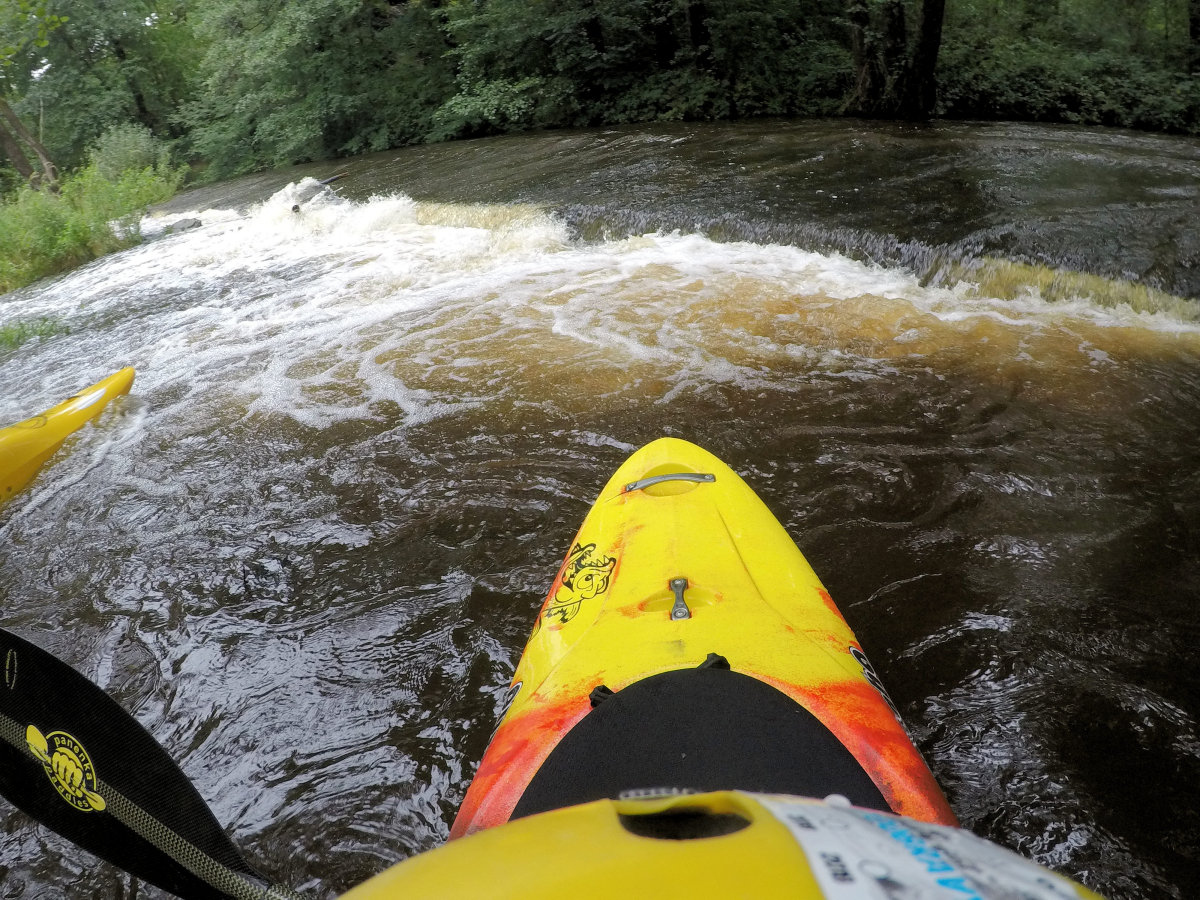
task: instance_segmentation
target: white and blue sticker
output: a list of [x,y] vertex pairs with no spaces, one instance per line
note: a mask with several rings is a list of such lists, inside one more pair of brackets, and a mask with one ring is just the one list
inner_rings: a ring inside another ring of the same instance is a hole
[[758,796],[762,805],[787,827],[803,851],[826,900],[1068,900],[1082,898],[1070,882],[1002,848],[961,830],[848,806],[844,798],[834,797],[823,803],[776,796]]

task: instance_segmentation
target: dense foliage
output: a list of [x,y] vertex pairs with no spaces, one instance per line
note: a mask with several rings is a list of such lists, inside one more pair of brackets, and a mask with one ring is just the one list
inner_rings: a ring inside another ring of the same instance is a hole
[[361,0],[306,0],[303,4],[278,0],[241,0],[202,4],[191,18],[206,52],[196,90],[182,111],[198,153],[221,172],[383,149],[419,139],[428,129],[433,111],[453,89],[452,71],[443,58],[447,48],[430,6],[415,1],[396,8]]
[[1200,135],[1200,69],[1194,58],[1200,34],[1189,35],[1189,15],[1200,16],[1200,3],[1175,0],[1152,4],[1119,0],[1098,0],[1090,5],[1059,0],[1014,3],[1001,0],[962,0],[950,3],[938,74],[940,114],[959,118],[1010,119],[1106,125]]
[[38,338],[47,338],[66,331],[65,327],[56,321],[46,317],[32,319],[18,320],[0,326],[0,353],[5,353],[13,350],[30,340]]
[[591,2],[530,2],[526,0],[491,0],[487,3],[449,3],[441,12],[453,64],[456,90],[434,113],[431,137],[442,138],[515,128],[767,115],[805,115],[835,113],[846,82],[848,58],[837,42],[837,3],[815,0],[782,3],[766,0],[595,0]]
[[88,165],[61,180],[55,192],[23,185],[0,204],[0,292],[12,290],[45,276],[56,274],[138,241],[140,221],[148,206],[173,196],[183,178],[183,169],[172,169],[163,151],[141,126],[120,126],[106,134],[93,152]]
[[173,153],[215,176],[426,141],[523,129],[656,120],[839,114],[1033,119],[1200,133],[1200,0],[303,0],[105,0],[0,0],[0,115],[0,162],[0,192],[30,179],[44,183],[83,163],[98,136],[114,126],[136,123],[170,144]]

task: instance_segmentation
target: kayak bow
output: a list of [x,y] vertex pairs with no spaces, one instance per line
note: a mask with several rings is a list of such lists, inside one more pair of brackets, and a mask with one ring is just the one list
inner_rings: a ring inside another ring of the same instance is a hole
[[124,368],[38,415],[0,430],[0,504],[11,497],[31,482],[45,463],[72,433],[97,416],[114,397],[129,393],[136,371],[132,368]]
[[511,684],[515,695],[471,783],[450,835],[455,838],[524,815],[644,789],[742,790],[815,796],[840,793],[861,805],[941,824],[956,825],[953,813],[893,708],[861,646],[811,567],[775,517],[736,473],[710,453],[682,440],[664,438],[637,451],[611,478],[585,520],[546,598]]

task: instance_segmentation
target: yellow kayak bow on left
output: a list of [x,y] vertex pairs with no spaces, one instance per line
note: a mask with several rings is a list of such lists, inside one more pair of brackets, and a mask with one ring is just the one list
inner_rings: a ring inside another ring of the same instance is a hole
[[97,416],[113,398],[128,393],[134,381],[135,369],[126,367],[40,414],[13,425],[0,429],[0,504],[10,498],[32,481],[42,467],[70,435]]

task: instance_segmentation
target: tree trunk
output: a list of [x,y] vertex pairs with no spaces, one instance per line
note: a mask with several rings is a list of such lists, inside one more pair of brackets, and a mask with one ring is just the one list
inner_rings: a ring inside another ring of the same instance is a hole
[[857,75],[855,87],[843,108],[847,112],[864,116],[926,119],[934,110],[936,99],[936,82],[935,73],[945,13],[945,0],[923,0],[919,8],[919,21],[914,39],[909,39],[904,0],[848,0],[847,15],[851,30],[851,47]]
[[1200,0],[1189,0],[1188,8],[1189,20],[1189,47],[1188,62],[1189,72],[1193,74],[1200,74]]
[[669,70],[674,62],[679,47],[672,18],[673,10],[669,4],[661,0],[653,6],[654,14],[651,20],[651,32],[654,43],[655,59],[659,70]]
[[0,96],[0,114],[7,122],[10,129],[37,157],[42,167],[44,183],[47,187],[57,185],[57,170],[44,147],[25,127],[5,99]]
[[4,153],[12,167],[18,172],[27,183],[33,179],[34,170],[20,144],[8,129],[0,121],[0,148]]
[[871,16],[866,0],[849,0],[847,15],[851,30],[851,48],[856,76],[854,88],[846,103],[846,112],[865,113],[882,96],[884,78],[879,59],[879,51],[871,32]]
[[901,116],[907,94],[911,62],[909,56],[905,8],[903,0],[883,0],[875,3],[876,14],[872,15],[869,0],[850,0],[847,9],[847,17],[851,27],[851,45],[857,75],[855,87],[845,105],[845,112],[874,117]]
[[703,60],[711,56],[711,46],[712,42],[708,24],[710,13],[703,0],[692,0],[685,9],[691,43],[699,59]]
[[[162,131],[165,123],[161,122],[158,117],[150,112],[143,93],[130,75],[126,74],[126,83],[134,100],[137,111],[139,121],[152,131],[158,133]],[[127,65],[128,54],[118,39],[114,38],[109,41],[115,56],[120,64],[120,68],[127,73],[133,68]]]
[[911,53],[906,82],[906,94],[902,101],[902,114],[909,118],[926,118],[933,112],[936,102],[936,67],[940,46],[945,10],[945,0],[924,0],[921,11],[921,18],[915,45]]

